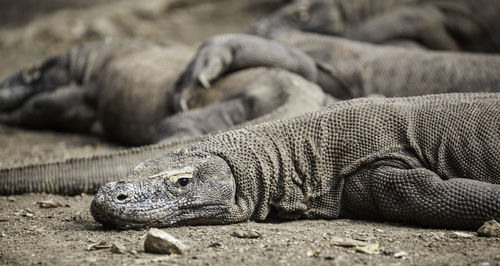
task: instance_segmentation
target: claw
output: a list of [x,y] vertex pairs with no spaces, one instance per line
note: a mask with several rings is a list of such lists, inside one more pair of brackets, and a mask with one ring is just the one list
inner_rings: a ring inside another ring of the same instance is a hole
[[206,89],[209,89],[211,86],[205,74],[203,73],[202,73],[198,76],[198,80],[201,85]]
[[187,102],[184,98],[180,98],[179,101],[179,106],[181,110],[182,111],[186,111],[188,110],[188,106]]

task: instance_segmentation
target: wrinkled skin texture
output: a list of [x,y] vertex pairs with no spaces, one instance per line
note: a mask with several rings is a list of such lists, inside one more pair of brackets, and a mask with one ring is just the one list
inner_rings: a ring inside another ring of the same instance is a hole
[[160,132],[157,144],[143,146],[112,153],[89,157],[78,158],[52,163],[37,164],[5,169],[0,169],[0,195],[8,195],[35,192],[41,192],[73,195],[83,193],[95,193],[100,185],[110,181],[117,180],[127,174],[138,163],[147,159],[156,157],[163,153],[181,148],[201,140],[205,134],[210,134],[215,131],[238,127],[248,124],[264,122],[293,116],[315,110],[334,101],[334,99],[325,94],[316,84],[309,82],[297,75],[283,70],[256,68],[233,73],[220,80],[214,84],[215,88],[210,90],[203,90],[206,94],[193,96],[191,103],[195,105],[216,102],[233,93],[238,93],[237,97],[226,101],[222,104],[216,104],[202,108],[187,111],[163,119],[158,126]]
[[189,101],[188,95],[192,95],[202,87],[206,87],[226,74],[236,70],[260,66],[282,68],[300,75],[317,84],[327,93],[339,99],[348,99],[373,95],[381,95],[389,97],[414,96],[429,94],[456,92],[500,92],[500,56],[468,53],[441,52],[388,46],[382,46],[358,42],[335,37],[299,32],[293,32],[282,36],[275,41],[256,36],[243,34],[229,34],[216,36],[208,40],[202,45],[177,82],[175,90],[181,97],[177,104]]
[[[158,125],[163,118],[174,113],[171,107],[172,93],[172,85],[180,71],[177,65],[185,65],[193,51],[182,45],[162,45],[133,40],[115,40],[110,42],[97,42],[75,47],[61,54],[48,59],[38,66],[16,73],[0,84],[0,122],[13,126],[40,129],[48,129],[84,133],[100,133],[109,139],[123,144],[134,145],[150,144],[156,136]],[[31,73],[29,78],[26,73]]]
[[109,183],[101,187],[91,206],[91,213],[98,222],[107,224],[112,220],[112,225],[125,228],[130,227],[160,227],[171,224],[206,224],[223,222],[225,217],[229,216],[229,210],[234,203],[235,197],[235,183],[230,169],[227,163],[221,158],[207,154],[200,155],[192,154],[185,154],[181,152],[173,152],[155,159],[147,161],[139,165],[130,175],[133,179],[133,183],[121,181]]
[[[284,219],[351,218],[386,220],[453,229],[476,229],[486,221],[500,218],[500,138],[499,134],[500,102],[499,93],[447,94],[402,98],[364,98],[340,102],[310,113],[293,118],[255,125],[215,135],[179,151],[167,154],[139,165],[125,182],[111,183],[102,187],[91,206],[92,213],[98,222],[107,225],[123,227],[162,226],[193,224],[233,223],[248,220],[264,220],[270,215]],[[180,179],[192,175],[190,183]]]
[[248,33],[270,38],[274,38],[293,30],[340,36],[355,40],[373,43],[420,46],[431,49],[444,50],[458,50],[494,53],[500,51],[500,36],[496,28],[500,6],[499,1],[475,0],[444,1],[440,0],[297,0],[278,10],[272,14],[257,21],[250,26]]

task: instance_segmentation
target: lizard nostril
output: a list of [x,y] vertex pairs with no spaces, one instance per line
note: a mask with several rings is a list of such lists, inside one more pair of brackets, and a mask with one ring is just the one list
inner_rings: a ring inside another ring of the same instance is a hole
[[128,195],[126,194],[121,194],[119,195],[118,195],[117,199],[121,201],[125,200],[126,198],[127,200]]

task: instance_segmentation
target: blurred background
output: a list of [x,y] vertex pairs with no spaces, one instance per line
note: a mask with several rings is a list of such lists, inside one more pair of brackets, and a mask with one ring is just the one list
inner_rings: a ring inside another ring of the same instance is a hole
[[0,54],[1,58],[0,73],[0,80],[15,71],[55,54],[62,52],[72,46],[80,43],[109,38],[137,38],[165,42],[179,42],[187,44],[195,44],[215,34],[244,31],[250,22],[273,11],[283,4],[284,0],[150,0],[144,1],[132,0],[0,0]]

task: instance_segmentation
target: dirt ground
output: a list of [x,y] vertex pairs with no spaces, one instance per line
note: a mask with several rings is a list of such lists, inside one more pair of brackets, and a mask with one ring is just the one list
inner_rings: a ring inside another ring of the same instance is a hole
[[[164,229],[191,247],[184,255],[157,255],[145,253],[143,246],[146,230],[121,231],[102,228],[91,216],[89,210],[92,195],[70,197],[40,194],[0,197],[0,265],[118,265],[164,264],[181,265],[305,265],[309,264],[328,265],[332,264],[435,265],[500,265],[500,238],[481,238],[474,232],[460,232],[449,230],[426,229],[397,224],[350,220],[282,221],[252,222],[221,226],[176,227]],[[77,43],[98,39],[124,37],[136,37],[159,41],[170,40],[187,43],[194,43],[216,33],[227,32],[241,32],[253,18],[267,13],[278,5],[280,1],[253,0],[173,1],[129,1],[123,0],[63,1],[49,0],[43,1],[20,0],[16,1],[0,1],[0,52],[2,59],[0,79],[21,67],[63,50]],[[0,168],[58,160],[77,155],[88,155],[120,149],[95,137],[61,133],[28,131],[0,126]],[[339,239],[360,241],[371,244],[373,254],[366,254],[354,247],[341,247]],[[256,231],[262,237],[254,239],[232,237],[233,231]],[[53,200],[66,206],[55,208],[41,208],[38,201]],[[124,254],[116,254],[106,247],[114,243],[125,247]],[[103,249],[88,249],[93,243],[106,242]],[[43,2],[43,7],[32,6]],[[16,16],[16,12],[24,14]]]

